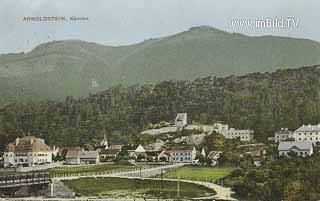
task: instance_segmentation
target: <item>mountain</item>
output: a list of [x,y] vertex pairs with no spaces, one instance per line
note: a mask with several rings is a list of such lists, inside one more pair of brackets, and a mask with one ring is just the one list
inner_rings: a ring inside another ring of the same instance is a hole
[[83,96],[103,90],[111,86],[119,84],[127,86],[137,84],[153,83],[165,80],[191,79],[211,75],[216,76],[241,75],[252,72],[268,72],[286,68],[292,68],[320,63],[320,43],[310,40],[271,36],[251,37],[241,34],[225,32],[211,27],[202,26],[192,28],[187,31],[171,36],[148,40],[134,45],[114,47],[73,40],[51,42],[40,45],[28,53],[0,55],[0,102],[47,99],[62,99],[68,96]]

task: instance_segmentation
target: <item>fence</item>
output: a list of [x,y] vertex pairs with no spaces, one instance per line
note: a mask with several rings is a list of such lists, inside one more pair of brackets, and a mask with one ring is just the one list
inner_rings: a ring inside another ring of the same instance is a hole
[[174,169],[178,167],[183,166],[183,164],[174,164],[172,165],[162,166],[156,165],[152,165],[142,166],[130,169],[121,169],[104,171],[96,172],[89,172],[69,173],[52,173],[50,174],[51,178],[62,179],[66,179],[64,180],[71,179],[87,177],[115,177],[119,176],[126,177],[149,177],[157,175],[162,173],[171,169]]

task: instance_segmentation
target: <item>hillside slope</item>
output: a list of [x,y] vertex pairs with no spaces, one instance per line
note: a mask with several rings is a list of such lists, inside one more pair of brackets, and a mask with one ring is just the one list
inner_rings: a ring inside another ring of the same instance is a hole
[[72,40],[52,42],[40,45],[28,53],[0,55],[0,102],[25,100],[54,99],[60,99],[69,96],[83,96],[103,90],[111,86],[122,84],[126,86],[136,84],[153,83],[164,80],[189,79],[211,75],[215,76],[240,75],[252,72],[269,72],[277,69],[292,68],[320,63],[320,43],[310,40],[279,37],[272,36],[252,37],[239,34],[226,32],[210,27],[203,26],[192,28],[187,31],[171,36],[149,40],[134,45],[117,47],[104,46],[93,43]]
[[273,136],[278,129],[286,127],[293,131],[303,124],[318,124],[320,120],[320,65],[295,69],[281,70],[271,73],[254,73],[242,76],[230,76],[223,78],[209,77],[183,81],[164,81],[157,84],[127,87],[118,86],[89,96],[85,98],[68,98],[64,101],[45,101],[29,103],[16,103],[0,109],[0,152],[5,144],[24,134],[30,133],[46,139],[50,145],[71,146],[82,146],[87,143],[94,144],[103,137],[102,132],[106,128],[108,140],[112,143],[132,143],[139,144],[137,137],[141,136],[140,133],[149,127],[150,123],[155,124],[163,121],[172,122],[178,112],[187,112],[189,123],[197,123],[211,125],[217,121],[224,121],[232,127],[243,129],[255,129],[255,138],[259,140],[266,140],[268,136]]

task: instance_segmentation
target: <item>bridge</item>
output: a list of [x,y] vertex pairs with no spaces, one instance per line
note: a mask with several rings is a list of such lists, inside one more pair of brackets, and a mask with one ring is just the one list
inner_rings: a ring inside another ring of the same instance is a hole
[[0,176],[0,189],[3,189],[15,187],[19,187],[26,186],[44,184],[48,184],[52,181],[51,180],[49,173],[27,173],[23,174],[20,174],[4,176]]

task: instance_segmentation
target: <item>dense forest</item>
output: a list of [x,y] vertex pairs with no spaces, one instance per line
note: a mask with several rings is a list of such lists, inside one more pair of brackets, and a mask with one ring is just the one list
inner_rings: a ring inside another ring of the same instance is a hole
[[226,179],[226,183],[232,187],[239,196],[246,200],[277,201],[284,200],[288,201],[319,200],[320,186],[320,179],[319,181],[320,173],[319,169],[320,167],[320,156],[319,152],[315,152],[312,156],[305,158],[300,157],[292,153],[290,158],[286,157],[280,157],[280,160],[275,160],[269,161],[260,168],[251,168],[237,169]]
[[297,69],[281,70],[271,73],[254,73],[243,76],[232,76],[221,78],[211,76],[190,81],[165,81],[155,84],[126,87],[118,86],[110,88],[108,90],[80,98],[67,97],[64,101],[47,101],[23,103],[16,102],[7,106],[0,111],[0,150],[3,150],[5,145],[18,136],[30,134],[44,138],[50,145],[69,146],[82,146],[86,144],[93,144],[102,137],[102,130],[106,129],[110,143],[119,143],[134,142],[141,131],[147,127],[149,123],[157,123],[161,121],[172,121],[178,112],[188,112],[189,123],[193,122],[206,124],[210,124],[216,121],[223,121],[237,128],[250,128],[255,130],[255,139],[262,141],[266,140],[267,136],[272,136],[274,132],[282,127],[287,127],[294,130],[301,125],[310,123],[317,124],[320,120],[320,66],[312,66]]

